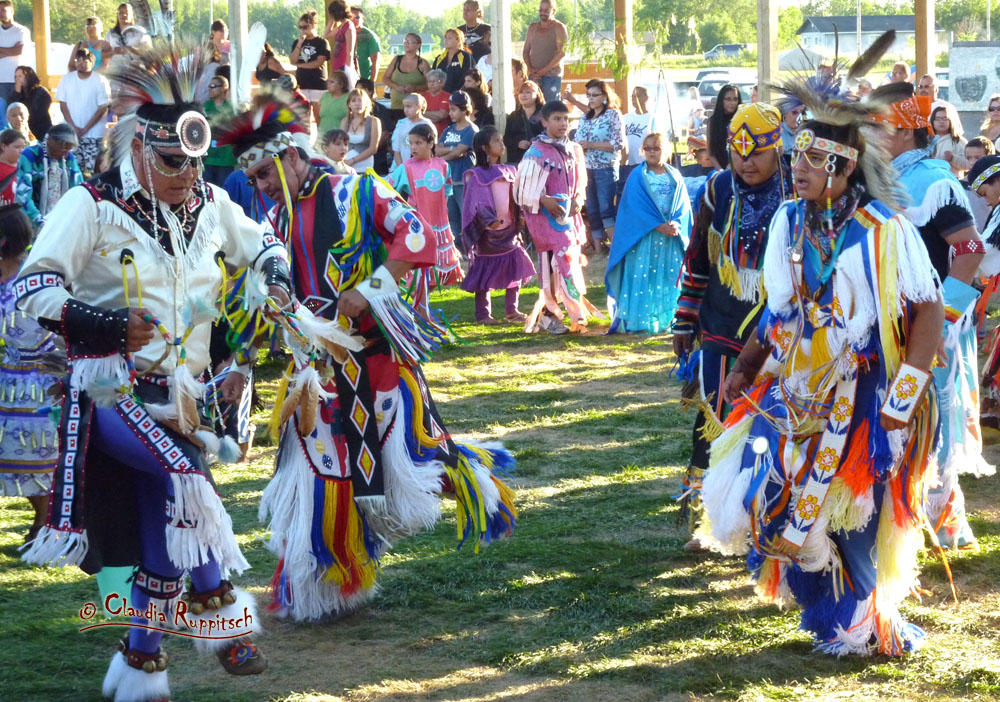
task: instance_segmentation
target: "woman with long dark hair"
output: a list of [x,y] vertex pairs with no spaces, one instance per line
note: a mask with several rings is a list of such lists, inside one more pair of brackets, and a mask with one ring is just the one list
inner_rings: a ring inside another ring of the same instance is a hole
[[287,72],[275,55],[273,47],[266,41],[255,72],[256,77],[258,81],[262,86],[278,79]]
[[296,80],[301,91],[310,101],[313,120],[319,124],[320,118],[320,101],[326,88],[327,72],[326,68],[330,55],[330,48],[327,40],[316,35],[317,13],[314,9],[300,15],[298,26],[300,34],[293,45],[288,60],[296,66]]
[[351,12],[345,0],[334,0],[328,4],[328,11],[331,21],[327,28],[325,36],[331,47],[330,66],[331,70],[343,70],[347,75],[352,89],[360,76],[357,70],[356,52],[357,38],[357,30],[351,19]]
[[481,90],[477,88],[467,88],[465,91],[469,97],[473,110],[473,122],[477,127],[481,129],[486,126],[493,126],[495,122],[493,113],[489,106],[489,96]]
[[741,103],[741,96],[738,88],[731,84],[726,84],[719,91],[716,101],[715,108],[709,118],[707,134],[709,152],[713,160],[713,165],[718,169],[725,169],[729,165],[728,148],[728,127],[733,116]]
[[590,245],[595,252],[607,252],[614,235],[616,211],[615,201],[621,152],[625,141],[624,123],[620,110],[620,102],[612,87],[602,79],[592,79],[586,83],[586,104],[574,99],[568,89],[564,96],[586,112],[579,123],[575,139],[584,151],[587,169],[586,211],[592,240]]
[[19,66],[15,72],[14,92],[10,101],[24,104],[28,110],[28,124],[30,131],[39,142],[44,141],[45,137],[52,126],[52,122],[49,113],[52,100],[50,93],[42,86],[39,78],[34,69],[28,66]]
[[135,24],[135,15],[132,6],[127,1],[118,5],[116,23],[108,32],[105,39],[109,47],[109,56],[123,54],[127,48],[134,47],[149,40],[148,34],[145,28]]

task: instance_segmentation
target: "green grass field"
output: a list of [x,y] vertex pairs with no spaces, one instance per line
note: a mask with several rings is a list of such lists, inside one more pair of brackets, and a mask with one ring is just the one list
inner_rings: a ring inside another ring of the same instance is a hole
[[[451,509],[435,531],[402,542],[382,561],[381,593],[370,606],[340,621],[309,625],[282,623],[265,615],[266,635],[257,640],[271,661],[268,672],[252,679],[228,677],[215,660],[196,656],[187,640],[168,639],[174,699],[180,702],[226,702],[350,700],[411,701],[837,700],[1000,700],[1000,517],[998,477],[963,482],[981,552],[949,556],[961,602],[953,604],[942,566],[928,551],[922,561],[923,601],[907,601],[903,612],[928,631],[926,648],[905,660],[832,658],[812,653],[808,635],[797,630],[797,615],[756,600],[741,560],[716,556],[691,557],[680,550],[688,535],[676,525],[676,494],[689,451],[692,415],[679,408],[679,385],[666,374],[674,361],[668,337],[602,336],[599,324],[586,336],[527,336],[514,326],[474,327],[471,296],[450,290],[435,300],[451,316],[460,316],[454,329],[470,343],[445,349],[425,370],[441,412],[455,436],[502,440],[518,455],[519,527],[513,538],[480,551],[455,551],[455,525]],[[108,628],[80,633],[79,608],[97,597],[96,581],[73,569],[44,569],[22,565],[16,550],[31,518],[26,500],[0,500],[0,699],[9,702],[77,702],[100,699],[100,684],[120,630]],[[261,434],[248,465],[219,468],[216,475],[252,569],[237,581],[262,596],[276,561],[263,547],[264,528],[255,518],[259,496],[271,473],[274,448]],[[604,295],[595,284],[591,298],[600,308]],[[265,399],[273,398],[274,380],[262,385]],[[536,291],[527,290],[521,308],[528,310]]]

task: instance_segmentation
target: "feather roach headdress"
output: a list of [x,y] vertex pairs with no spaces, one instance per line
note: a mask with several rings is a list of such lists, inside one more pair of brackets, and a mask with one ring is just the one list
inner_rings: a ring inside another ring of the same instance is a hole
[[[907,84],[898,89],[891,86],[885,86],[881,93],[874,92],[862,101],[849,91],[871,70],[895,39],[895,31],[883,33],[850,67],[835,58],[831,70],[819,70],[805,74],[799,73],[788,79],[776,83],[771,86],[784,96],[779,102],[783,113],[800,105],[804,105],[812,120],[833,126],[858,130],[862,143],[858,149],[827,139],[818,139],[808,130],[800,130],[795,141],[795,150],[803,152],[811,148],[856,161],[864,177],[868,193],[894,210],[902,209],[903,196],[895,170],[888,166],[893,159],[882,145],[882,137],[888,126],[874,121],[878,116],[886,112],[890,105],[903,97]],[[837,76],[846,69],[843,79]]]
[[248,110],[222,123],[216,123],[218,145],[231,145],[239,168],[245,171],[265,158],[277,156],[292,146],[302,148],[311,159],[315,156],[309,144],[308,115],[290,94],[277,88],[259,92],[254,98]]
[[151,43],[130,48],[111,62],[106,76],[114,88],[112,108],[120,119],[114,138],[113,151],[115,162],[119,162],[128,154],[132,138],[139,137],[147,147],[180,147],[188,157],[197,157],[206,153],[211,141],[210,128],[200,105],[195,102],[195,91],[212,56],[207,45],[188,40],[155,38]]

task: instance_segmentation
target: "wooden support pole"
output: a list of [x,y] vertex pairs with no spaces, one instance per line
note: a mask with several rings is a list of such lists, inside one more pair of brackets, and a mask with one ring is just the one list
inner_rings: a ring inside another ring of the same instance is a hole
[[914,4],[915,20],[916,74],[917,79],[924,74],[933,74],[935,59],[936,42],[934,5],[933,0],[915,0]]
[[503,134],[507,115],[515,109],[516,104],[513,92],[513,74],[511,62],[513,57],[511,27],[511,0],[493,0],[490,4],[492,83],[493,109],[496,128]]
[[770,85],[777,79],[778,67],[778,0],[757,0],[757,27],[758,77],[757,81],[758,89],[758,99],[762,102],[772,102]]
[[33,39],[35,46],[35,58],[36,72],[42,85],[51,91],[49,84],[50,78],[48,63],[48,53],[50,41],[50,19],[49,0],[33,0]]
[[[633,0],[614,0],[615,26],[615,42],[619,65],[626,68],[630,60],[630,51],[633,45]],[[627,67],[624,74],[615,78],[615,90],[622,104],[622,112],[627,111],[631,95],[631,69]]]
[[234,80],[230,84],[230,99],[238,111],[242,103],[249,101],[250,94],[243,95],[239,87],[244,84],[251,85],[246,77],[239,75],[239,71],[244,62],[244,52],[248,39],[248,0],[229,0],[229,20],[230,58],[231,75]]

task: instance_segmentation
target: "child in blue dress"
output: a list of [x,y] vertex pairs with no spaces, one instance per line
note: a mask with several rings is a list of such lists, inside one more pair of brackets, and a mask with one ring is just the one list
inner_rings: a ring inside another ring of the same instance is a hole
[[690,201],[680,173],[665,162],[663,147],[665,141],[660,133],[652,132],[643,139],[642,146],[645,162],[633,170],[626,184],[618,211],[615,230],[618,234],[613,241],[605,279],[613,321],[609,332],[646,332],[654,334],[670,327],[679,297],[679,277],[692,226],[692,217]]

